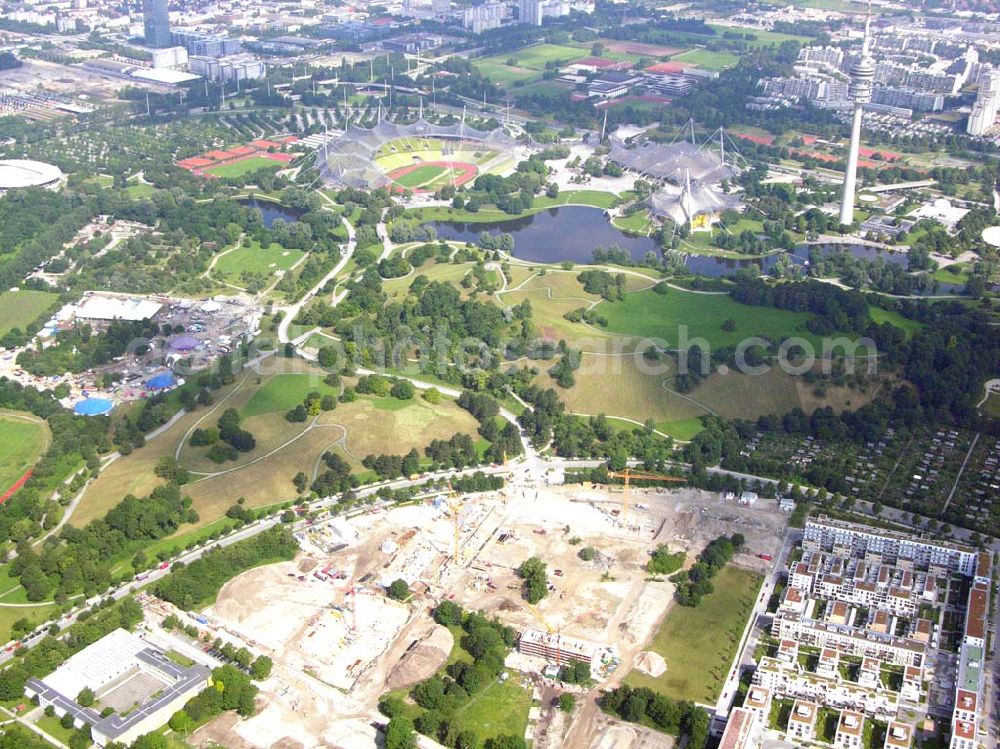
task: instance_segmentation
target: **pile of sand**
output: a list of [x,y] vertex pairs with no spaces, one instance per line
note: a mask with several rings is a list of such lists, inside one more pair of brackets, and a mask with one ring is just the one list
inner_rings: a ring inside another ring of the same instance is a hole
[[429,678],[444,664],[452,648],[453,636],[447,628],[442,626],[435,626],[429,635],[405,653],[389,674],[386,683],[388,689],[393,690],[412,685]]
[[666,672],[666,665],[663,657],[656,653],[651,651],[646,651],[639,654],[636,660],[635,668],[655,678]]

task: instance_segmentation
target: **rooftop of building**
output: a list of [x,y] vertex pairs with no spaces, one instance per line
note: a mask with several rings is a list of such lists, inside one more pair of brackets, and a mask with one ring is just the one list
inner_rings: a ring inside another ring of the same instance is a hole
[[[121,736],[180,697],[198,690],[209,678],[211,671],[203,665],[179,666],[161,652],[149,646],[139,637],[122,629],[117,629],[68,659],[61,667],[43,679],[29,678],[26,687],[39,696],[45,704],[51,704],[90,725],[95,732],[114,740]],[[153,670],[164,678],[165,687],[124,715],[116,713],[103,717],[93,709],[82,707],[74,698],[85,687],[98,690],[132,668],[139,669],[143,667]]]
[[719,745],[719,749],[741,749],[746,746],[748,735],[753,722],[755,718],[754,714],[742,708],[737,707],[732,710],[727,721],[725,729]]
[[520,634],[520,643],[529,645],[534,644],[542,647],[553,648],[588,657],[592,657],[599,647],[596,643],[556,633],[550,634],[536,629],[528,629]]
[[891,721],[887,728],[885,742],[885,746],[891,749],[907,749],[910,745],[912,737],[912,728],[910,725],[896,721]]
[[814,703],[803,700],[796,700],[791,711],[789,719],[790,722],[801,723],[810,725],[814,724],[816,719],[818,706]]
[[759,686],[752,686],[748,691],[745,701],[745,706],[753,708],[763,708],[767,706],[770,695],[770,691],[767,687]]
[[925,544],[971,554],[977,552],[973,548],[959,544],[941,541],[908,533],[873,527],[857,523],[853,523],[829,517],[824,514],[807,520],[806,529],[811,526],[826,527],[874,536],[878,536],[895,540],[906,543]]
[[858,712],[850,710],[845,710],[841,713],[838,725],[837,732],[855,736],[862,736],[864,719],[862,714]]
[[967,604],[965,633],[966,637],[984,640],[986,636],[986,620],[989,592],[989,585],[981,583],[975,583],[970,590]]

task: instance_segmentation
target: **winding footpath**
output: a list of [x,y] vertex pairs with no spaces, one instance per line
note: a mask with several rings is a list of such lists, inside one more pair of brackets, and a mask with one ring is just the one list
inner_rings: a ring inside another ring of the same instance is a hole
[[344,269],[356,250],[356,234],[354,228],[347,219],[342,217],[341,220],[348,233],[348,242],[340,260],[320,281],[295,304],[280,308],[283,313],[283,317],[278,328],[278,339],[283,344],[289,342],[289,327],[307,302],[311,300],[328,282],[334,278]]

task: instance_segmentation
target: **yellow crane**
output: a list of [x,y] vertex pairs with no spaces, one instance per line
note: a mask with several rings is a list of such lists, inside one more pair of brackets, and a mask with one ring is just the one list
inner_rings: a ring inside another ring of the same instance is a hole
[[550,636],[555,635],[556,653],[556,666],[562,666],[561,645],[561,627],[553,627],[548,621],[534,605],[529,605],[529,608],[536,619],[545,629]]
[[623,496],[622,521],[624,522],[627,514],[630,494],[630,484],[631,480],[650,480],[670,482],[684,482],[685,478],[661,474],[657,474],[640,471],[635,471],[628,466],[622,471],[608,472],[609,478],[620,478],[624,480]]
[[461,565],[463,560],[462,559],[460,543],[460,524],[459,519],[461,506],[458,500],[459,499],[449,480],[449,492],[448,505],[453,517],[454,531],[454,549],[453,558],[456,564]]

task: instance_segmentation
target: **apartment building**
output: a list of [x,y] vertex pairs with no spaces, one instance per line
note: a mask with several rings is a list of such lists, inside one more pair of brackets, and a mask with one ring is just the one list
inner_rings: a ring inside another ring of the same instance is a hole
[[760,736],[764,723],[761,717],[753,711],[737,707],[731,711],[723,734],[720,742],[719,749],[753,749],[759,745]]
[[933,576],[925,572],[870,562],[864,559],[853,559],[820,552],[806,552],[803,557],[790,571],[789,584],[818,598],[834,600],[851,605],[884,609],[894,616],[913,617],[923,603],[932,603],[936,600],[937,586]]
[[918,641],[846,625],[836,624],[829,621],[818,621],[796,613],[779,611],[772,622],[772,635],[782,639],[793,640],[803,645],[838,650],[843,654],[875,658],[892,664],[906,666],[923,666],[926,655],[926,645]]
[[570,660],[587,664],[594,668],[598,665],[596,659],[600,647],[595,643],[562,635],[558,633],[551,634],[538,630],[530,629],[523,631],[518,640],[518,651],[524,654],[538,656],[557,663],[564,663]]
[[835,709],[849,710],[883,719],[895,717],[899,707],[899,695],[882,685],[878,677],[881,664],[876,661],[875,679],[867,685],[845,679],[838,673],[829,676],[808,672],[799,665],[783,663],[775,658],[765,657],[760,661],[753,675],[753,689],[759,688],[766,691],[760,696],[769,702],[773,698],[806,700],[816,702]]
[[911,749],[912,741],[913,728],[908,724],[896,721],[891,721],[888,725],[884,742],[884,749]]
[[861,713],[850,710],[844,710],[840,716],[833,744],[835,749],[859,749],[862,745],[864,717]]
[[985,651],[990,587],[988,582],[978,576],[970,589],[967,602],[965,631],[959,657],[954,711],[952,718],[952,735],[949,749],[974,749],[980,743],[978,736],[980,729],[979,712],[985,692]]
[[920,570],[935,576],[950,572],[971,576],[976,568],[978,552],[972,548],[836,520],[822,517],[807,522],[803,539],[803,548],[808,551],[822,551],[845,557],[859,558],[905,568]]
[[815,740],[818,704],[803,700],[796,700],[793,706],[788,720],[787,733],[789,738],[803,742]]

